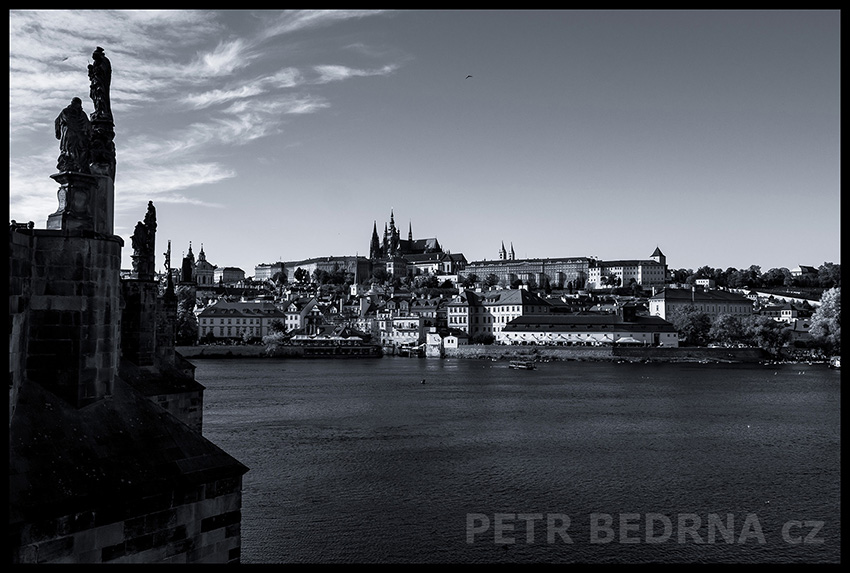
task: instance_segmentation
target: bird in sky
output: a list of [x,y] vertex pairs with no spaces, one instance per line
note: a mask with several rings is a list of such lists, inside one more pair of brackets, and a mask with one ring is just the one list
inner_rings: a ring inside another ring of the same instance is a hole
[[472,78],[474,76],[470,75],[468,75],[467,74],[466,79]]

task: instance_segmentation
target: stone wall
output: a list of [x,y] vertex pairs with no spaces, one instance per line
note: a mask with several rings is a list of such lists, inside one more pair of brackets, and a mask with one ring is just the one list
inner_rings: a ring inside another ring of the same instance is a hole
[[121,238],[82,230],[74,231],[31,230],[30,248],[26,253],[18,248],[15,253],[23,258],[16,263],[18,274],[28,266],[29,273],[28,326],[22,336],[28,337],[25,378],[42,384],[73,405],[81,408],[110,394],[113,379],[117,372],[119,356],[118,348],[121,299],[118,273],[114,270],[120,267]]
[[680,362],[684,361],[755,362],[769,358],[763,350],[756,348],[739,348],[665,347],[587,346],[556,347],[544,346],[491,345],[466,345],[455,348],[447,348],[444,353],[447,358],[529,359],[572,360],[611,360]]
[[158,394],[147,396],[151,401],[183,422],[200,434],[203,429],[203,397],[204,387],[183,392],[170,392],[162,394]]
[[10,231],[9,274],[9,304],[10,326],[9,364],[10,388],[9,415],[10,425],[17,403],[18,393],[25,377],[29,321],[27,311],[31,288],[31,266],[32,233],[20,228],[16,228],[14,223]]
[[156,326],[157,322],[157,307],[158,287],[156,282],[143,280],[126,279],[121,282],[124,301],[121,326],[121,338],[122,358],[140,366],[150,366],[154,364],[157,338]]
[[576,346],[567,348],[561,347],[506,345],[479,345],[463,345],[456,348],[445,348],[445,358],[472,358],[509,359],[530,359],[539,358],[543,359],[578,360],[611,360],[613,356],[611,347],[590,347]]
[[228,478],[180,490],[166,491],[155,497],[144,500],[144,507],[133,508],[132,516],[117,515],[114,508],[79,512],[30,524],[26,531],[20,531],[21,541],[11,561],[23,564],[80,563],[238,563],[240,558],[241,512],[241,478]]

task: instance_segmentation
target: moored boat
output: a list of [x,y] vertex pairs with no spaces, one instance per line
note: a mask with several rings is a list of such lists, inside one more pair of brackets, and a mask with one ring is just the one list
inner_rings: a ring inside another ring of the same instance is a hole
[[537,368],[534,362],[529,360],[513,360],[509,362],[509,367],[513,369],[520,369],[533,370]]

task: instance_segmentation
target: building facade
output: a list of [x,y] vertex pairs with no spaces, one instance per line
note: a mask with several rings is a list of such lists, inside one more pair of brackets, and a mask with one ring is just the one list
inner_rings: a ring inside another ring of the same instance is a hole
[[585,257],[535,259],[516,259],[513,243],[509,252],[502,243],[499,253],[499,259],[468,262],[461,274],[462,277],[477,276],[479,280],[484,280],[491,275],[495,275],[497,283],[505,288],[519,283],[535,288],[543,288],[548,287],[562,289],[571,287],[576,290],[603,288],[603,278],[617,277],[620,286],[628,286],[632,280],[642,287],[663,286],[666,281],[667,269],[666,258],[658,246],[647,260],[628,260],[606,261]]
[[[643,287],[660,287],[666,283],[667,271],[666,263],[653,259],[647,260],[620,260],[606,261],[594,260],[589,264],[587,285],[587,289],[600,289],[613,284],[626,287],[633,283]],[[656,253],[660,254],[660,250],[656,249]],[[611,281],[616,278],[616,282]]]
[[[198,287],[203,289],[214,286],[216,284],[215,275],[216,266],[207,261],[203,246],[201,243],[198,259],[195,263],[194,268],[194,280]],[[191,243],[190,245],[190,252],[191,250]]]
[[370,260],[364,257],[356,256],[327,256],[288,262],[283,263],[288,283],[296,283],[295,273],[300,269],[306,272],[311,281],[314,272],[318,270],[333,274],[339,272],[351,275],[356,283],[365,281],[372,274],[372,265]]
[[220,300],[198,312],[198,337],[203,339],[232,340],[259,339],[270,334],[273,322],[278,320],[285,325],[286,319],[286,313],[280,310],[274,303],[267,301],[251,301],[231,302]]
[[695,307],[698,311],[706,314],[713,319],[722,314],[729,314],[737,316],[750,316],[753,312],[753,301],[743,296],[726,291],[714,290],[705,290],[695,287],[688,289],[664,288],[648,299],[649,314],[667,320],[675,310],[691,306]]
[[489,261],[485,260],[468,262],[459,276],[464,279],[474,274],[480,280],[484,280],[491,274],[496,276],[496,280],[499,285],[507,288],[518,281],[533,288],[544,287],[548,284],[553,288],[566,288],[570,286],[576,289],[583,289],[587,281],[589,268],[591,259],[585,257],[565,258],[530,259],[515,259],[509,258]]
[[484,292],[478,292],[470,290],[463,290],[446,304],[447,329],[462,331],[471,337],[478,335],[492,335],[496,337],[509,322],[521,316],[549,314],[550,308],[549,303],[535,294],[525,289],[501,289]]
[[678,347],[678,332],[673,325],[657,317],[646,317],[638,316],[624,317],[622,313],[579,313],[577,314],[555,314],[519,317],[507,324],[497,336],[496,342],[509,345],[594,346],[613,345]]
[[217,284],[229,285],[238,283],[245,280],[245,274],[243,270],[236,267],[222,267],[214,269],[214,282]]
[[270,263],[272,264],[264,263],[255,266],[254,279],[258,281],[272,280],[276,275],[285,273],[285,263],[283,262]]

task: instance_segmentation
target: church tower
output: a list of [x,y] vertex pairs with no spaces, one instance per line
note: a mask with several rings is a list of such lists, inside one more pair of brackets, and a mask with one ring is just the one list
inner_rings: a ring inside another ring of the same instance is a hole
[[202,242],[197,262],[194,265],[193,278],[195,283],[199,286],[212,286],[214,282],[214,274],[216,266],[207,261],[203,245]]
[[507,259],[507,255],[504,243],[502,240],[501,247],[499,253],[499,260],[505,260]]
[[666,256],[661,252],[659,247],[657,247],[650,257],[653,260],[666,267]]
[[377,260],[381,258],[381,248],[377,232],[376,221],[373,224],[373,230],[370,245],[370,254],[369,256],[371,260]]
[[194,256],[192,250],[191,242],[190,241],[188,254],[183,258],[180,278],[180,282],[185,283],[189,283],[193,282],[193,274],[195,263]]

